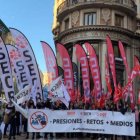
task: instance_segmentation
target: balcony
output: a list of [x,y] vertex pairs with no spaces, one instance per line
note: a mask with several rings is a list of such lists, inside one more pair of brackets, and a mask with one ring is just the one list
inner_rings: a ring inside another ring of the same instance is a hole
[[132,15],[136,14],[137,10],[137,7],[135,3],[131,0],[66,0],[58,7],[57,12],[58,16],[63,13],[67,14],[68,10],[70,12],[74,10],[74,8],[80,9],[87,8],[91,8],[96,7],[94,8],[100,7],[98,8],[102,7],[106,7],[113,8],[127,12]]

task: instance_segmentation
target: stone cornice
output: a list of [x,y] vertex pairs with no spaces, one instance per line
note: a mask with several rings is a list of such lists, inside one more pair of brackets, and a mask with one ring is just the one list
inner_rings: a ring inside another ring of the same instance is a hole
[[64,37],[65,36],[70,35],[68,34],[84,31],[92,31],[96,30],[103,31],[113,31],[117,32],[122,33],[129,36],[130,37],[134,37],[135,36],[139,38],[140,38],[140,34],[136,33],[126,29],[114,26],[99,25],[95,25],[93,26],[82,26],[69,29],[64,31],[60,33],[59,32],[59,37],[58,38],[60,39]]
[[129,45],[136,44],[140,44],[140,34],[136,34],[136,33],[126,29],[113,26],[91,26],[85,27],[85,26],[83,27],[77,27],[70,29],[66,30],[66,31],[59,33],[59,35],[58,36],[54,38],[55,42],[59,41],[60,42],[64,44],[71,43],[79,41],[94,40],[104,40],[105,42],[106,35],[109,34],[111,38],[112,42],[113,41],[123,40],[121,41]]
[[65,15],[67,15],[73,11],[78,10],[89,8],[100,8],[104,7],[111,8],[124,12],[128,13],[129,15],[136,16],[137,12],[136,8],[138,7],[135,6],[130,4],[120,3],[114,0],[113,1],[111,0],[106,1],[102,0],[89,1],[79,0],[76,4],[72,4],[68,2],[66,1],[68,0],[64,1],[58,8],[57,10],[58,14],[57,17],[60,21]]

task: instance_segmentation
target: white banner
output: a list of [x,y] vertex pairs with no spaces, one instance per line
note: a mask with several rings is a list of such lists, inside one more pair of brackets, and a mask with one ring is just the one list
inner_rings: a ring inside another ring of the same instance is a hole
[[31,132],[79,132],[94,133],[107,134],[124,135],[131,136],[135,136],[135,114],[133,113],[127,113],[124,115],[119,112],[104,111],[90,110],[67,110],[59,111],[43,110],[31,109],[33,110],[29,110],[28,123],[28,131]]
[[38,67],[35,56],[32,49],[30,44],[29,42],[23,33],[22,33],[16,29],[10,28],[10,31],[14,39],[16,44],[14,45],[17,47],[21,54],[23,59],[24,59],[25,65],[28,68],[30,77],[32,82],[32,86],[34,86],[36,82],[37,85],[36,90],[36,95],[37,95],[41,96],[39,97],[42,98],[42,87],[41,83],[40,74],[38,68]]
[[15,95],[15,97],[17,100],[17,104],[20,104],[28,100],[29,100],[29,98],[31,91],[31,87],[32,86],[28,85],[20,91]]
[[10,62],[7,50],[5,45],[1,37],[0,38],[0,76],[2,83],[6,98],[7,101],[9,101],[9,97],[10,98],[14,96],[14,85],[13,80],[12,73],[10,65]]

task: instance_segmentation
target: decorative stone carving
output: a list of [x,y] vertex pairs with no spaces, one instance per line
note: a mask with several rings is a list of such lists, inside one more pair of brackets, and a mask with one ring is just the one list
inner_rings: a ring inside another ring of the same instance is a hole
[[76,12],[73,12],[71,17],[72,23],[72,27],[75,27],[78,23],[79,25],[79,11],[74,11]]
[[96,39],[105,40],[107,34],[109,34],[110,35],[112,40],[114,40],[118,41],[120,39],[124,42],[131,45],[132,43],[132,39],[126,35],[124,35],[120,33],[112,31],[103,31],[95,30],[93,31],[88,31],[84,32],[86,31],[82,31],[79,33],[80,32],[69,34],[70,35],[65,35],[61,40],[62,43],[65,44],[72,42],[74,42],[78,40],[85,40],[94,39],[92,38]]
[[111,14],[110,9],[106,8],[103,8],[102,11],[102,19],[105,21],[106,25],[109,20],[110,18],[110,12]]

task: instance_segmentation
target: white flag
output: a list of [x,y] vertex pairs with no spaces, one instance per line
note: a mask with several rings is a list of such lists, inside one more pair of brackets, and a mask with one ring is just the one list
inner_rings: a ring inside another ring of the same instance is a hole
[[62,77],[58,77],[57,79],[53,81],[48,89],[49,93],[48,94],[48,99],[49,97],[52,101],[56,101],[59,100],[63,102],[67,107],[68,109],[70,98],[69,93],[67,91],[65,86],[64,85],[62,81]]
[[24,109],[15,102],[12,100],[13,103],[17,111],[18,111],[26,118],[28,118],[28,111],[25,109]]
[[37,83],[36,86],[37,86],[36,89],[36,94],[40,94],[40,95],[42,99],[42,86],[41,82],[40,75],[36,59],[33,51],[31,46],[29,42],[23,33],[22,33],[16,29],[12,28],[10,28],[10,31],[15,41],[15,45],[18,49],[21,54],[22,57],[26,67],[27,67],[29,71],[29,75],[31,79],[32,83],[32,86],[36,85],[34,84]]
[[2,83],[6,98],[6,99],[8,102],[10,98],[13,97],[15,92],[14,91],[14,85],[13,81],[12,72],[10,65],[10,62],[7,50],[3,41],[1,37],[0,38],[0,76]]
[[32,84],[31,79],[29,75],[29,70],[26,66],[23,59],[21,54],[18,49],[19,48],[17,48],[14,46],[10,45],[6,45],[8,51],[11,64],[12,72],[13,75],[16,79],[17,86],[19,91],[23,89],[25,86],[30,84],[30,85]]
[[31,87],[29,84],[28,86],[24,86],[26,87],[24,88],[18,92],[15,96],[15,97],[17,100],[17,104],[23,103],[24,102],[28,100],[31,92]]

